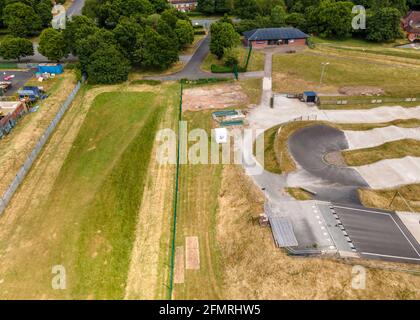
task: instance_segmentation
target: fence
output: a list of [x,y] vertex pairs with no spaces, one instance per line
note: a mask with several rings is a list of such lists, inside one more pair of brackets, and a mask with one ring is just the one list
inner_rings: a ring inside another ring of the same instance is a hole
[[44,132],[36,144],[32,151],[18,171],[17,174],[8,188],[5,192],[0,199],[0,215],[3,213],[14,194],[20,185],[31,168],[34,162],[45,144],[53,132],[65,113],[72,102],[74,98],[80,89],[81,85],[79,81],[65,101],[48,127]]
[[367,96],[362,97],[352,96],[319,96],[319,105],[349,105],[368,104],[372,104],[395,103],[408,103],[413,102],[420,101],[420,97],[415,96],[409,97],[397,97],[377,96],[365,97]]

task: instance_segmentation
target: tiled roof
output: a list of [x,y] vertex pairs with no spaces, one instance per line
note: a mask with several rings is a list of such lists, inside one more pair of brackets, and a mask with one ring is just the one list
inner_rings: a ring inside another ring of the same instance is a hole
[[420,32],[420,11],[411,11],[402,19],[405,26],[405,30],[408,32]]
[[286,27],[284,28],[270,28],[256,29],[249,31],[243,33],[245,37],[249,40],[269,40],[292,39],[302,39],[310,37],[298,29],[290,27]]

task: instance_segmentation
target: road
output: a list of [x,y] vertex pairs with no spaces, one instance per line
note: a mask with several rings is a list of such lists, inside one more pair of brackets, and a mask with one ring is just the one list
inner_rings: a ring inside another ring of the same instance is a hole
[[[42,55],[38,52],[38,43],[34,43],[34,55],[26,57],[21,59],[20,63],[37,63],[48,62],[48,59]],[[67,9],[67,16],[70,17],[81,14],[85,3],[85,0],[74,0],[73,4]],[[65,59],[62,60],[65,61],[75,61],[78,59],[72,55],[70,55]],[[0,61],[5,61],[1,59],[0,59]]]
[[209,35],[204,38],[195,52],[189,60],[184,68],[180,71],[170,75],[156,76],[146,77],[146,79],[159,80],[164,81],[168,81],[184,79],[196,80],[196,79],[213,77],[214,78],[221,78],[232,77],[233,79],[233,74],[214,74],[201,70],[200,67],[202,63],[207,55],[209,51],[210,36]]
[[85,2],[85,0],[74,0],[72,5],[68,8],[67,12],[67,16],[70,17],[77,15],[81,15]]
[[357,189],[361,187],[368,187],[368,185],[356,170],[351,168],[328,164],[324,159],[327,154],[333,152],[339,152],[348,148],[348,144],[345,136],[343,132],[337,129],[324,125],[313,125],[299,130],[289,138],[289,149],[294,159],[301,167],[312,175],[330,184],[320,188],[314,187],[310,188],[317,192],[317,196],[320,200],[345,202],[346,203],[361,204],[357,194]]

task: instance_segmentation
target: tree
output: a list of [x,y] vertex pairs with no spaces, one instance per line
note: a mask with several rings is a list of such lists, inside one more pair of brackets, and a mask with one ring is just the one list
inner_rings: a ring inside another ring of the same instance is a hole
[[51,23],[53,17],[51,11],[51,1],[47,1],[49,0],[45,1],[42,1],[37,4],[35,8],[35,10],[41,21],[43,27],[48,27]]
[[250,19],[254,18],[257,14],[261,13],[256,1],[257,0],[235,0],[234,3],[234,11],[239,18],[244,19]]
[[235,48],[229,48],[225,49],[223,58],[224,62],[225,65],[229,67],[234,67],[234,66],[239,64],[239,53],[237,49]]
[[352,10],[353,4],[352,2],[340,1],[336,2],[333,0],[321,0],[321,1],[318,7],[313,6],[308,8],[307,11],[308,22],[310,26],[310,31],[319,33],[322,37],[343,38],[351,35],[352,29]]
[[22,38],[10,36],[6,36],[3,40],[0,45],[0,55],[3,59],[8,60],[16,60],[20,61],[21,57],[30,56],[34,54],[33,44],[30,40]]
[[133,18],[122,17],[119,22],[115,29],[113,31],[114,37],[118,44],[118,48],[124,55],[127,58],[131,61],[134,61],[134,56],[139,32],[140,33],[143,31],[141,27]]
[[286,24],[290,26],[294,27],[306,32],[307,30],[307,23],[304,15],[300,13],[295,13],[297,12],[287,15],[286,20]]
[[90,58],[91,60],[87,68],[88,79],[90,83],[95,84],[111,84],[126,81],[131,68],[129,62],[123,55],[115,46],[112,45],[107,47],[103,47],[96,51]]
[[197,3],[197,10],[205,14],[211,14],[215,12],[215,0],[198,0]]
[[271,17],[272,27],[280,27],[284,26],[286,22],[286,18],[287,14],[284,7],[280,5],[276,5],[271,11]]
[[386,41],[391,41],[396,39],[402,36],[402,33],[400,25],[400,12],[395,8],[389,8],[383,8],[373,13],[373,15],[367,19],[367,39],[373,41],[379,42]]
[[114,35],[111,31],[104,29],[98,29],[95,33],[88,36],[78,41],[77,50],[81,68],[82,72],[86,72],[88,67],[92,61],[91,56],[97,51],[101,49],[105,49],[114,45],[117,49],[118,45],[114,37]]
[[225,49],[233,47],[238,44],[240,39],[239,35],[231,24],[223,22],[221,24],[220,22],[212,24],[211,29],[211,34],[210,51],[218,57],[220,60],[223,56]]
[[180,47],[184,47],[189,44],[193,43],[194,39],[194,30],[190,22],[185,20],[178,20],[176,24],[176,26],[175,30],[178,40],[178,42]]
[[63,32],[52,28],[46,28],[41,34],[38,49],[39,52],[50,60],[57,61],[67,56],[69,52],[67,44],[64,38]]
[[79,44],[81,40],[85,39],[89,36],[95,34],[99,29],[93,20],[86,16],[82,15],[80,16],[75,16],[70,20],[66,23],[66,29],[63,30],[65,39],[70,52],[74,54],[74,55],[78,55],[78,53],[80,46]]
[[137,62],[140,65],[146,68],[162,69],[166,69],[178,60],[178,48],[172,46],[171,41],[166,37],[160,34],[150,27],[146,27],[145,31],[138,40],[137,44],[138,48],[136,52]]
[[5,24],[8,28],[9,33],[15,36],[19,36],[24,37],[34,34],[40,30],[42,26],[41,20],[32,7],[19,2],[8,4],[4,9],[3,16],[3,20]]

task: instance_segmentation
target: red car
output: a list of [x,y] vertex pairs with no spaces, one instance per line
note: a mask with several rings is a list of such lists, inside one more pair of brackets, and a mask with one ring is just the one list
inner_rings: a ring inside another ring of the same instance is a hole
[[3,77],[4,81],[8,81],[12,80],[15,76],[16,75],[7,75],[9,76],[5,76],[4,79]]

